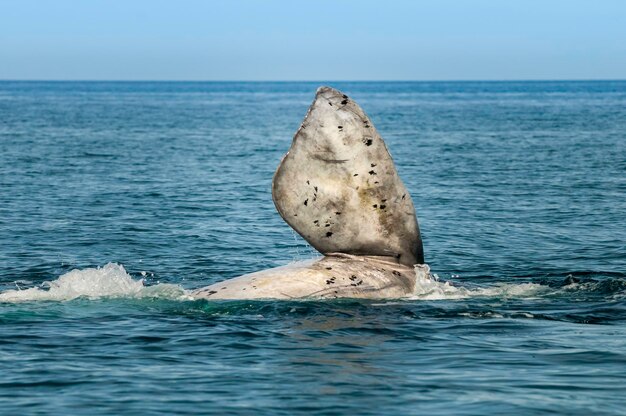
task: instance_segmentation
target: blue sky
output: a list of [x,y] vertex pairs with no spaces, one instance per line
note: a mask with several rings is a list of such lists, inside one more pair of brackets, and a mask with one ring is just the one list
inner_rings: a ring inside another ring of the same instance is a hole
[[495,80],[518,79],[626,79],[626,1],[616,0],[455,0],[382,0],[378,1],[360,0],[234,0],[212,1],[181,0],[175,1],[143,0],[0,0],[0,79],[189,80]]

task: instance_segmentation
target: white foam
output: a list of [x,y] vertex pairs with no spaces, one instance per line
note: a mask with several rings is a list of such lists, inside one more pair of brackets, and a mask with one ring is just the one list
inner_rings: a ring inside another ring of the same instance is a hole
[[502,298],[517,297],[531,297],[546,293],[551,288],[541,285],[532,283],[512,284],[499,283],[489,287],[479,288],[467,288],[453,285],[450,281],[440,281],[438,275],[430,273],[430,267],[425,264],[415,266],[416,278],[416,282],[414,293],[408,298],[412,300],[443,300],[464,299],[472,297],[498,297]]
[[178,299],[190,299],[186,291],[180,286],[171,284],[159,284],[152,286],[145,286],[143,279],[135,280],[128,274],[122,265],[109,263],[102,267],[73,270],[50,282],[45,282],[40,286],[22,290],[10,290],[0,293],[0,302],[20,302],[45,300],[50,301],[66,301],[83,297],[91,299],[104,298],[155,298]]

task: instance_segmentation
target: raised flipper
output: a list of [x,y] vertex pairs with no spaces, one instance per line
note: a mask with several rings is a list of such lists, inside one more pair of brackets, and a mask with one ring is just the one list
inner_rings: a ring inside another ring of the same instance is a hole
[[320,87],[302,124],[296,133],[289,151],[284,157],[274,176],[272,187],[273,199],[278,211],[285,221],[309,243],[323,254],[340,253],[363,256],[382,256],[395,259],[403,265],[424,264],[422,243],[412,200],[398,175],[392,159],[382,139],[367,116],[359,106],[347,96],[336,90],[328,87]]

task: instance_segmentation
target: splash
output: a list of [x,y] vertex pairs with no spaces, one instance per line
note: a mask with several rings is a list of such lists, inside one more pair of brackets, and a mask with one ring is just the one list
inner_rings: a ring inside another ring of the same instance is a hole
[[507,298],[532,297],[542,295],[552,290],[548,287],[543,285],[532,283],[511,284],[507,283],[498,283],[493,286],[484,288],[467,288],[453,285],[450,281],[440,281],[439,276],[430,273],[430,267],[426,264],[422,265],[415,265],[416,279],[416,284],[413,294],[408,298],[411,300],[445,300],[464,299],[474,297],[494,297]]
[[128,274],[122,265],[109,263],[102,267],[73,270],[50,282],[45,282],[40,286],[22,290],[10,290],[0,293],[0,302],[54,301],[66,301],[81,298],[95,299],[102,298],[161,298],[179,300],[191,299],[183,288],[177,285],[169,284],[159,284],[152,286],[145,286],[143,279],[135,280]]

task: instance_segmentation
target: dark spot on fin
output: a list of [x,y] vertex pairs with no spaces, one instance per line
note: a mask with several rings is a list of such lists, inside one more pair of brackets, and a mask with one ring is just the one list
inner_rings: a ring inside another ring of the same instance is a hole
[[376,172],[373,170],[372,170],[368,172],[370,175],[376,175]]
[[334,234],[331,232],[327,232],[326,235],[326,237],[330,237]]
[[308,204],[308,200],[307,198],[304,202],[304,205],[307,206]]
[[370,138],[366,139],[364,137],[363,142],[366,146],[370,146],[373,142],[374,141]]
[[342,100],[341,103],[342,105],[346,105],[348,102],[348,100],[346,99]]

